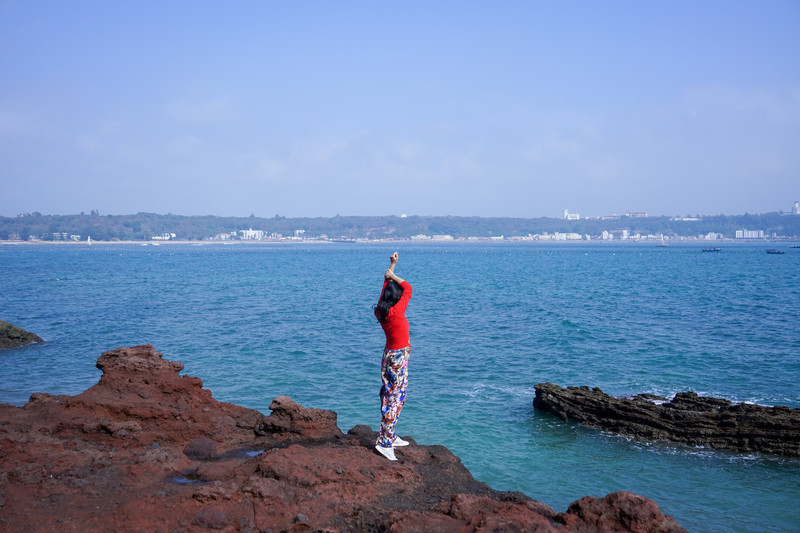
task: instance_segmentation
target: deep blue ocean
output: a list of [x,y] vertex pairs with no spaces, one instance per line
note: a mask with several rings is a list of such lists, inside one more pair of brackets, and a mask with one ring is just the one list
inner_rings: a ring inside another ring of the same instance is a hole
[[[408,396],[397,430],[423,444],[443,444],[459,456],[475,477],[497,489],[522,491],[561,512],[578,497],[628,490],[650,497],[691,532],[800,532],[800,459],[636,441],[567,423],[532,408],[535,383],[596,386],[613,395],[652,393],[667,396],[686,390],[742,402],[800,407],[800,251],[785,244],[723,244],[719,253],[701,253],[701,245],[456,243],[448,244],[166,244],[159,245],[0,245],[0,318],[41,335],[47,343],[0,352],[0,402],[22,405],[32,393],[77,394],[99,381],[96,359],[107,349],[150,343],[168,359],[182,361],[187,374],[200,377],[216,398],[266,412],[273,397],[286,394],[305,406],[335,410],[343,432],[359,423],[379,427],[379,369],[384,337],[370,310],[378,297],[390,253],[401,253],[396,272],[415,286],[408,310],[412,343]],[[784,256],[764,253],[770,246],[786,250]]]

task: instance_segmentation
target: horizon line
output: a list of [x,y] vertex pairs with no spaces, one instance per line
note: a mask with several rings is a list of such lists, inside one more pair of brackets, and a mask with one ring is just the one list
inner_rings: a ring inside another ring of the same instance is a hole
[[[38,211],[19,213],[15,215],[0,215],[3,218],[22,218],[31,216],[50,216],[54,217],[69,216],[132,216],[143,215],[193,217],[236,218],[279,219],[316,219],[354,218],[457,218],[502,219],[521,219],[525,220],[544,219],[567,220],[563,217],[551,216],[498,216],[476,215],[434,215],[402,214],[340,215],[340,214],[325,216],[320,215],[308,216],[290,216],[278,214],[271,216],[264,216],[252,214],[246,215],[189,214],[171,213],[161,213],[145,211],[139,211],[135,213],[101,213],[97,210],[91,210],[88,215],[84,212],[76,213],[42,213]],[[645,218],[681,218],[727,216],[745,216],[793,213],[789,211],[780,210],[756,213],[725,214],[727,213],[684,215],[651,215],[645,211],[633,211],[627,210],[626,214],[612,213],[601,215],[595,215],[581,216],[580,220],[601,220],[605,217],[615,216],[622,218],[629,217],[628,213],[645,213]],[[569,213],[574,215],[579,213]]]

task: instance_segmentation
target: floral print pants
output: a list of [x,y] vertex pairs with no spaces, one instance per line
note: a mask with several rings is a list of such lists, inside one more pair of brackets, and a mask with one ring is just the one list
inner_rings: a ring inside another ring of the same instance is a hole
[[379,436],[376,444],[383,447],[391,447],[396,437],[395,428],[400,413],[403,407],[407,386],[407,374],[410,351],[410,346],[397,350],[384,350],[381,366],[382,382],[380,393],[382,418]]

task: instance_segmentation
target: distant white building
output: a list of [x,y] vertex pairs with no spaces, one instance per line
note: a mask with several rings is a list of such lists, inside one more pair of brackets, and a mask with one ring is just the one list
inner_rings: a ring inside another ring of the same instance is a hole
[[173,240],[177,237],[175,233],[169,233],[165,232],[160,235],[154,236],[151,237],[151,240],[157,240],[166,241]]
[[576,213],[569,213],[568,209],[564,207],[563,214],[563,219],[566,220],[579,220],[580,218],[580,214]]
[[609,232],[606,230],[604,230],[601,235],[601,239],[604,240],[613,240],[613,235]]
[[432,240],[437,241],[453,241],[454,239],[455,238],[451,235],[447,234],[435,234],[437,235],[433,235]]
[[742,230],[737,230],[735,233],[735,239],[764,239],[764,230],[750,230],[744,229]]
[[306,230],[302,229],[298,229],[293,231],[293,236],[288,238],[290,240],[301,240],[304,238],[303,236]]
[[795,200],[792,210],[792,214],[795,215],[800,215],[800,202],[796,201]]
[[251,228],[247,230],[240,230],[239,235],[242,240],[262,240],[264,236],[264,231],[260,230],[254,230]]
[[622,240],[626,240],[629,239],[630,235],[629,230],[625,229],[623,230],[622,231]]

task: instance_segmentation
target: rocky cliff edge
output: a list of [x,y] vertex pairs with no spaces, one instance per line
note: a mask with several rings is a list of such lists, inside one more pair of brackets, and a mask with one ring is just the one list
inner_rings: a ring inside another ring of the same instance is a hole
[[179,375],[182,363],[165,360],[150,344],[105,352],[96,363],[103,372],[100,382],[76,397],[35,393],[23,407],[0,404],[0,531],[203,531],[210,530],[256,532],[353,531],[440,532],[507,531],[647,531],[674,532],[685,531],[670,517],[663,515],[654,501],[631,493],[617,492],[602,498],[582,497],[561,514],[519,492],[499,492],[474,479],[458,458],[444,447],[412,444],[398,452],[398,462],[390,462],[372,450],[376,434],[367,426],[357,426],[344,435],[336,425],[336,412],[306,408],[283,396],[272,401],[270,415],[215,400],[199,378]]

